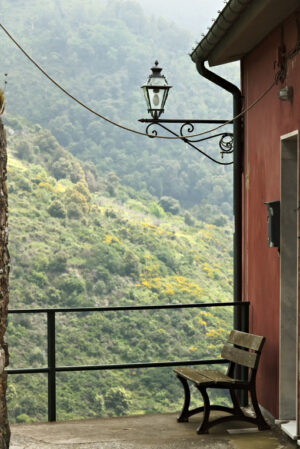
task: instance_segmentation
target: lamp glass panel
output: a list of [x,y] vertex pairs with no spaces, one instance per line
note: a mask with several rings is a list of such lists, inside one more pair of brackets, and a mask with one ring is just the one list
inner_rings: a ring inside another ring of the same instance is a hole
[[147,86],[143,86],[143,90],[146,102],[147,108],[150,109],[151,109],[149,97],[148,93],[148,89]]
[[149,89],[148,93],[149,95],[150,105],[150,109],[159,110],[161,110],[164,97],[164,89],[150,88]]
[[162,108],[164,108],[168,95],[169,91],[169,87],[168,89],[164,89],[164,93],[162,105]]

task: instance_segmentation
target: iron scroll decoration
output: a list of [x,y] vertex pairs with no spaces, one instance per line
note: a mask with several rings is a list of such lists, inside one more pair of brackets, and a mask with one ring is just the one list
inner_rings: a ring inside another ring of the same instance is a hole
[[146,128],[146,134],[151,138],[153,138],[157,136],[158,134],[157,130],[155,129],[150,130],[153,126],[157,125],[157,122],[153,122],[149,124],[148,124]]
[[220,153],[223,160],[224,154],[228,154],[233,153],[233,133],[224,133],[219,141]]
[[[143,119],[139,121],[148,122],[148,124],[146,127],[146,133],[150,138],[154,138],[159,134],[155,128],[157,125],[177,137],[181,137],[183,141],[195,149],[209,159],[216,163],[220,165],[232,165],[234,161],[227,162],[223,162],[216,159],[212,157],[194,144],[215,138],[219,138],[219,145],[221,158],[223,159],[225,155],[231,154],[234,150],[233,139],[233,133],[228,132],[224,132],[215,134],[200,138],[189,138],[188,135],[190,134],[194,134],[195,130],[195,124],[204,122],[200,120],[190,120],[186,121],[178,120],[170,120],[162,119],[164,120],[156,119]],[[179,133],[177,133],[172,129],[169,128],[165,125],[168,123],[176,123],[180,125]]]

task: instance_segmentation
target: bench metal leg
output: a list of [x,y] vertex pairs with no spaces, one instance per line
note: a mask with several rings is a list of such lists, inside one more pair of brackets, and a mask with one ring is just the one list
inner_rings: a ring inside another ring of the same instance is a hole
[[252,405],[256,415],[256,423],[258,427],[259,430],[266,430],[270,429],[270,427],[265,420],[261,412],[260,408],[258,404],[255,386],[254,387],[250,389],[250,393],[251,397]]
[[203,398],[204,404],[204,413],[202,422],[200,426],[198,427],[197,432],[199,434],[203,434],[208,433],[209,426],[209,422],[210,410],[211,409],[210,404],[209,398],[205,388],[202,387],[197,385],[197,388],[200,392]]
[[[181,413],[177,419],[178,422],[187,422],[190,416],[203,412],[203,417],[201,425],[197,429],[197,434],[203,434],[208,433],[208,430],[215,425],[235,420],[239,420],[252,423],[257,426],[259,430],[268,430],[270,427],[265,420],[262,414],[258,404],[255,386],[255,384],[249,388],[246,387],[245,390],[250,392],[253,407],[256,417],[250,417],[244,414],[239,402],[235,388],[228,388],[229,390],[233,406],[232,408],[218,405],[210,405],[210,401],[206,389],[208,387],[203,387],[200,385],[196,385],[196,387],[202,395],[204,406],[189,410],[190,402],[190,388],[187,379],[179,375],[177,375],[184,389],[184,402]],[[210,412],[212,410],[225,412],[230,414],[232,416],[221,417],[209,422]]]
[[233,406],[233,414],[237,416],[244,416],[244,414],[242,410],[241,409],[238,397],[236,391],[237,390],[230,389],[229,391]]
[[177,422],[188,422],[189,415],[190,395],[190,389],[188,383],[186,379],[178,375],[177,376],[177,377],[180,381],[183,387],[184,391],[184,402],[182,410],[178,418],[177,417]]

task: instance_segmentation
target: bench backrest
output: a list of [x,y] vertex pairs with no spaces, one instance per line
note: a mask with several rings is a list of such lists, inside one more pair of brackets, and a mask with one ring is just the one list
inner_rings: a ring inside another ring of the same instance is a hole
[[[257,368],[261,352],[263,346],[265,341],[265,337],[255,335],[239,331],[233,330],[230,334],[228,339],[228,343],[224,345],[221,355],[223,359],[229,360],[230,362],[256,370]],[[250,353],[249,348],[251,351]]]

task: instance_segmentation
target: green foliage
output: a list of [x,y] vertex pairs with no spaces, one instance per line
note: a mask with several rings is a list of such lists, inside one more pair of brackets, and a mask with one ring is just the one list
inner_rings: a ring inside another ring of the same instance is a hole
[[[71,187],[66,190],[65,196],[65,200],[67,204],[68,211],[68,215],[75,218],[83,214],[87,213],[89,209],[90,195],[87,187],[84,183],[80,182]],[[77,208],[73,206],[77,204]],[[76,212],[80,209],[80,213]]]
[[178,214],[180,210],[180,206],[178,200],[177,200],[174,198],[164,196],[160,198],[159,202],[160,206],[164,209],[164,211],[172,213],[173,215],[177,215]]
[[96,406],[97,414],[97,415],[102,416],[104,415],[105,407],[105,402],[103,396],[104,395],[98,394],[95,397]]
[[83,211],[80,205],[76,202],[71,201],[71,202],[68,203],[67,208],[67,213],[69,218],[72,219],[79,219],[83,217]]
[[213,225],[214,224],[217,226],[223,227],[224,226],[227,224],[228,219],[227,217],[223,215],[221,215],[217,216],[213,221]]
[[116,196],[117,191],[119,186],[120,181],[118,177],[114,172],[109,172],[106,178],[107,190],[111,196]]
[[69,189],[67,192],[66,199],[68,202],[72,202],[80,205],[84,209],[88,207],[86,204],[87,203],[86,198],[84,195],[77,190],[73,189]]
[[56,281],[56,286],[61,290],[67,294],[79,294],[84,292],[85,290],[85,284],[84,280],[75,275],[69,274],[63,274],[63,275],[59,277]]
[[94,276],[95,279],[99,279],[105,282],[105,284],[109,284],[110,283],[112,278],[110,273],[107,269],[100,265],[95,269]]
[[117,248],[112,245],[97,245],[96,249],[94,254],[99,264],[103,265],[111,274],[118,274],[122,272],[122,261],[120,253]]
[[140,262],[138,257],[130,251],[128,251],[124,254],[123,258],[123,262],[122,260],[124,274],[130,276],[135,277],[139,275],[140,273]]
[[125,388],[119,387],[113,387],[108,390],[105,396],[105,403],[106,409],[111,410],[112,414],[118,416],[122,415],[127,414],[130,404],[130,394]]
[[50,205],[48,208],[48,210],[49,214],[53,217],[61,218],[65,218],[66,216],[66,210],[64,204],[59,200],[54,200]]
[[18,182],[18,187],[22,190],[26,191],[27,192],[31,192],[32,190],[32,184],[29,179],[24,178],[20,178]]
[[53,258],[51,258],[48,265],[48,269],[52,272],[64,272],[67,266],[67,258],[66,254],[61,251],[58,252],[53,255]]
[[58,289],[52,286],[51,285],[47,291],[47,298],[51,306],[57,306],[61,301],[62,297],[61,290]]
[[74,182],[74,183],[80,181],[81,178],[82,180],[82,169],[80,165],[72,159],[64,157],[60,157],[53,165],[52,168],[52,172],[53,176],[57,179],[67,178]]
[[170,248],[161,246],[156,250],[154,252],[155,256],[167,266],[173,270],[175,270],[176,266],[176,257],[174,251],[170,250]]
[[[184,215],[184,220],[185,224],[187,224],[189,226],[194,226],[195,224],[195,220],[191,214],[190,212],[186,211]],[[226,224],[225,222],[224,224]]]
[[16,422],[19,423],[28,423],[33,421],[34,420],[27,415],[28,414],[23,413],[19,415],[16,418]]
[[88,187],[86,183],[82,181],[78,182],[74,185],[74,190],[78,192],[84,197],[86,202],[90,202],[91,198],[91,195]]
[[33,271],[30,274],[29,281],[42,288],[46,286],[48,283],[48,279],[45,273],[41,272]]
[[20,159],[29,160],[27,161],[32,161],[33,157],[33,151],[31,147],[27,141],[26,140],[22,140],[18,142],[15,148],[16,153]]
[[94,293],[98,296],[100,296],[104,294],[107,290],[105,282],[103,280],[98,280],[94,286]]
[[116,212],[114,210],[110,209],[106,209],[105,212],[105,216],[109,218],[117,218]]
[[157,218],[161,218],[164,217],[164,211],[162,207],[160,206],[155,202],[151,202],[149,206],[149,210],[150,214],[151,214],[157,217]]
[[59,152],[59,145],[57,141],[50,131],[46,130],[42,130],[39,134],[36,140],[36,144],[37,142],[39,148],[42,153],[50,153],[55,154],[58,150]]

